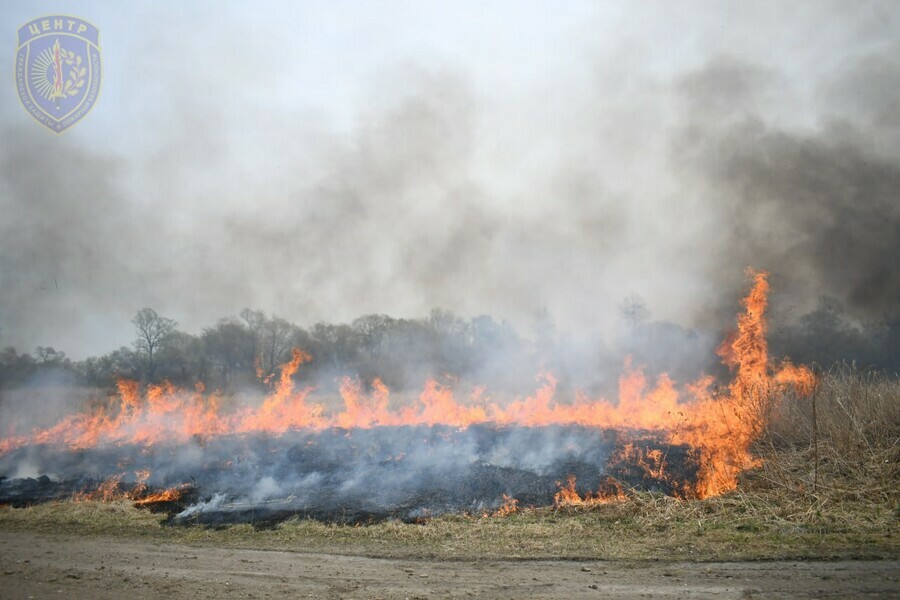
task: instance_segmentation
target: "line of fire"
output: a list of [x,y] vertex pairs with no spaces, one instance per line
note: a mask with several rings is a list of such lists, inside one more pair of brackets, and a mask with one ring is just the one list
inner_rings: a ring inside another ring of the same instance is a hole
[[680,384],[665,374],[649,379],[638,365],[641,357],[628,358],[619,378],[617,398],[591,398],[584,392],[562,393],[552,372],[537,373],[533,394],[503,400],[482,386],[466,391],[428,378],[417,397],[398,397],[377,377],[370,386],[348,376],[339,383],[343,410],[330,410],[316,399],[316,390],[295,379],[298,368],[312,357],[299,347],[268,382],[269,392],[259,405],[234,407],[222,393],[179,388],[169,383],[143,386],[134,380],[119,380],[117,393],[100,406],[68,416],[52,427],[9,435],[0,441],[0,468],[10,474],[23,464],[41,475],[0,479],[0,503],[21,506],[58,499],[115,501],[128,500],[141,508],[168,513],[169,523],[275,523],[296,516],[346,523],[365,523],[390,518],[413,521],[450,513],[500,517],[531,507],[575,508],[627,501],[634,491],[654,492],[681,499],[705,499],[735,490],[742,473],[761,464],[752,451],[766,413],[781,394],[811,394],[816,379],[810,368],[770,357],[766,340],[769,285],[765,271],[748,271],[749,287],[734,329],[716,351],[731,373],[731,381],[717,381],[711,376]]

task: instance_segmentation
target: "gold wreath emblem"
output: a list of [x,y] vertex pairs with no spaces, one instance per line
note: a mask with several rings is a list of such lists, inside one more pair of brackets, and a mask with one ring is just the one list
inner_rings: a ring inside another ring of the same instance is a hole
[[[36,91],[45,98],[52,100],[63,99],[76,96],[82,92],[86,76],[86,67],[82,65],[82,56],[76,56],[75,52],[61,47],[57,38],[52,48],[45,49],[35,60],[36,69],[32,79]],[[68,68],[68,76],[63,75]]]
[[85,83],[86,69],[82,64],[82,56],[76,56],[74,51],[69,51],[61,49],[60,55],[66,57],[61,59],[64,64],[69,67],[68,78],[66,79],[59,97],[64,98],[78,95]]

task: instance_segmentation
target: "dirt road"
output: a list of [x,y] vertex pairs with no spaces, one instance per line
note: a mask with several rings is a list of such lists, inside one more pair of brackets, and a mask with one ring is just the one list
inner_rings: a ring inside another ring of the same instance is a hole
[[116,599],[130,597],[153,598],[351,598],[608,598],[821,598],[900,597],[900,561],[852,562],[666,563],[643,564],[559,561],[504,561],[448,562],[368,558],[324,554],[215,548],[98,538],[82,538],[18,532],[0,532],[0,598],[67,598]]

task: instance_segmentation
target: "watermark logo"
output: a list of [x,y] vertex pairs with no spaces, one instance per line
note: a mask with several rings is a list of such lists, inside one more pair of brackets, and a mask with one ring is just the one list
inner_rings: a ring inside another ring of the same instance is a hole
[[56,133],[61,133],[81,120],[91,109],[96,102],[99,93],[101,80],[101,65],[98,29],[85,20],[69,16],[55,15],[36,19],[22,26],[18,31],[18,44],[15,67],[17,91],[21,102],[34,119]]

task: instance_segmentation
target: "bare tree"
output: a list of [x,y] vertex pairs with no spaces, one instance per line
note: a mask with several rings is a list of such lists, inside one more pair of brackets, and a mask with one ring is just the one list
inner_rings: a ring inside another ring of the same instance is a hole
[[267,373],[272,373],[277,365],[281,363],[290,349],[295,327],[284,318],[274,317],[265,321],[262,326],[261,336],[262,348],[262,368]]
[[630,295],[623,300],[620,306],[620,311],[622,316],[631,328],[634,329],[641,325],[649,319],[651,313],[643,299],[637,295]]
[[156,359],[159,349],[164,346],[169,336],[178,324],[175,320],[161,316],[151,308],[144,308],[138,312],[132,321],[136,329],[137,337],[133,344],[138,353],[143,355],[146,365],[147,378],[152,380],[156,369]]
[[66,361],[66,356],[65,352],[58,351],[51,347],[38,346],[35,350],[34,354],[39,363],[46,365],[57,364]]
[[248,308],[244,308],[240,313],[240,317],[246,324],[249,330],[253,332],[254,336],[258,336],[259,332],[266,320],[264,312],[259,310],[252,310]]
[[234,318],[219,319],[215,327],[204,329],[201,338],[207,354],[220,371],[225,385],[231,384],[235,376],[240,373],[244,373],[248,375],[253,372],[253,368],[256,350],[256,340],[250,329],[238,320]]

